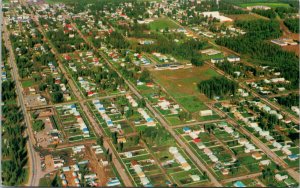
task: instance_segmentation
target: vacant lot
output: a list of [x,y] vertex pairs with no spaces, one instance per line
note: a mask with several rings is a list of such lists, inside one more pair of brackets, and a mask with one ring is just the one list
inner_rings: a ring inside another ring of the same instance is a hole
[[174,70],[152,71],[152,74],[155,80],[163,87],[174,97],[176,101],[189,111],[192,113],[196,112],[200,110],[207,109],[207,107],[202,103],[210,101],[204,94],[202,94],[198,91],[197,84],[199,81],[209,79],[214,76],[218,76],[218,73],[211,69],[206,65],[201,66],[203,67],[196,67],[185,69]]
[[170,19],[166,18],[160,18],[158,19],[157,19],[154,21],[150,23],[150,29],[153,30],[159,30],[168,28],[171,29],[175,29],[179,27],[173,22]]
[[290,7],[289,4],[285,3],[265,3],[261,2],[261,3],[259,2],[255,2],[257,3],[243,3],[239,4],[239,6],[245,8],[249,6],[268,6],[273,8],[280,7]]

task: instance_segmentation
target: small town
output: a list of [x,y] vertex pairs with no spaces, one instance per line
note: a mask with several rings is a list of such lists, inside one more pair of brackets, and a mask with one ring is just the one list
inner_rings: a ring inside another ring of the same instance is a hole
[[2,149],[1,178],[3,186],[48,187],[298,187],[300,180],[299,159],[300,155],[299,60],[299,0],[80,0],[2,0],[1,81],[2,85],[1,126],[2,133],[1,144]]

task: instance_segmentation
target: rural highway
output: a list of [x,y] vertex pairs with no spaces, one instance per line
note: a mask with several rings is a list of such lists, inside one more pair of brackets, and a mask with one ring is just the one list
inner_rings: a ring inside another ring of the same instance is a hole
[[[85,102],[85,99],[83,99],[79,90],[75,85],[73,81],[68,75],[61,61],[60,62],[60,58],[59,54],[56,49],[51,42],[49,42],[49,45],[54,53],[55,56],[58,61],[58,64],[60,69],[65,76],[68,82],[82,109],[85,113],[95,132],[98,136],[102,136],[105,137],[105,135],[100,127],[100,126],[95,120],[90,111],[84,102]],[[123,170],[119,170],[118,172],[121,177],[123,181],[125,186],[131,187],[132,183],[129,178],[127,174]],[[38,29],[46,39],[47,37],[39,22],[34,15],[30,9],[31,16],[37,25]],[[121,164],[117,159],[114,153],[112,153],[112,161],[117,169],[123,169],[122,165]],[[104,147],[109,149],[110,151],[114,151],[110,144],[109,144],[107,139],[104,139]],[[28,6],[25,2],[23,5]],[[48,38],[47,41],[50,41]]]
[[9,32],[6,27],[7,25],[5,17],[3,21],[4,29],[4,40],[5,44],[9,51],[9,63],[12,69],[11,68],[12,77],[15,82],[16,87],[16,91],[19,105],[20,105],[24,115],[24,119],[26,124],[25,136],[28,136],[29,139],[26,145],[27,145],[27,149],[29,161],[28,165],[30,169],[29,174],[28,186],[38,186],[39,184],[40,175],[43,174],[41,168],[41,161],[38,153],[34,150],[35,140],[32,129],[30,119],[30,115],[27,111],[25,106],[24,99],[22,92],[22,87],[20,82],[20,78],[18,72],[18,70],[15,59],[14,54],[11,43],[9,39]]

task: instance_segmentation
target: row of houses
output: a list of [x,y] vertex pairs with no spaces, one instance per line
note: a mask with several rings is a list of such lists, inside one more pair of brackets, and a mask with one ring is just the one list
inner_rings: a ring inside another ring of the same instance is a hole
[[114,125],[111,119],[106,113],[106,112],[105,108],[103,104],[101,104],[99,100],[94,100],[92,101],[96,109],[101,116],[104,120],[106,123],[108,127],[114,127]]
[[146,187],[147,186],[151,186],[151,184],[149,180],[146,176],[142,169],[140,164],[137,163],[137,161],[131,161],[131,166],[137,175],[139,177],[142,184],[142,185]]
[[81,116],[80,112],[77,109],[76,105],[75,104],[71,104],[69,105],[63,105],[64,115],[68,115],[71,114],[75,116],[76,118],[76,122],[78,123],[74,125],[77,127],[79,127],[79,128],[82,132],[83,133],[83,137],[90,137],[90,133],[88,128],[85,122]]
[[156,124],[153,118],[150,117],[146,111],[142,108],[138,108],[137,110],[146,121],[146,125],[149,126],[155,126]]
[[191,168],[191,167],[186,160],[178,150],[177,147],[169,147],[169,151],[173,156],[176,161],[176,162],[180,164],[182,169],[186,171],[190,170]]

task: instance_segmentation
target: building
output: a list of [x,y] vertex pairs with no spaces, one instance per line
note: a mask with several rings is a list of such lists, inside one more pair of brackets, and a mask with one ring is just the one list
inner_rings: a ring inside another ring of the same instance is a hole
[[224,58],[212,58],[211,61],[211,63],[219,63],[224,62]]
[[200,112],[200,116],[209,116],[213,115],[213,114],[212,110],[203,110],[201,111]]
[[202,15],[205,17],[211,17],[215,18],[221,22],[230,22],[234,21],[230,18],[220,15],[219,11],[214,11],[210,12],[202,12]]
[[272,9],[268,6],[257,5],[255,6],[250,6],[246,7],[248,11],[249,10],[258,9],[263,10],[267,10]]
[[243,182],[239,181],[237,181],[233,184],[235,188],[236,187],[246,187],[246,186]]
[[232,55],[230,56],[228,56],[227,59],[228,62],[239,62],[240,61],[240,57]]
[[262,155],[258,152],[254,152],[253,154],[252,152],[252,157],[257,160],[258,160],[262,159]]

